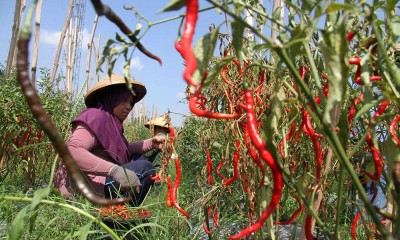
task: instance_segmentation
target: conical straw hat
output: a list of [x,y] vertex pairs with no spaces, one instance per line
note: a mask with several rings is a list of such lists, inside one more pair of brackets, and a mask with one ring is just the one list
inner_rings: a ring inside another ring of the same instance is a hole
[[145,127],[150,128],[150,126],[157,126],[166,128],[170,128],[171,126],[170,122],[166,119],[164,115],[162,115],[145,123],[144,125]]
[[[91,107],[95,106],[98,98],[102,91],[106,88],[110,86],[114,86],[126,84],[125,78],[122,76],[115,74],[111,74],[111,77],[107,75],[98,82],[96,83],[92,89],[88,91],[87,95],[85,97],[85,104],[87,107]],[[132,88],[136,96],[134,98],[134,103],[137,103],[139,101],[146,95],[147,91],[145,85],[141,83],[134,80],[130,80],[128,81],[132,84]]]

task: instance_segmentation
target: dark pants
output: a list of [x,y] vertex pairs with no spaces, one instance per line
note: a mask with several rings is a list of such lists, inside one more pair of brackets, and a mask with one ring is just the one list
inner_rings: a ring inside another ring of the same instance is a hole
[[[125,168],[130,170],[136,173],[141,182],[141,188],[139,193],[130,194],[132,198],[131,205],[136,206],[140,205],[144,199],[154,182],[149,176],[156,176],[156,171],[153,165],[150,161],[142,159],[138,159],[123,165]],[[107,177],[105,187],[105,197],[108,198],[127,197],[129,192],[124,192],[119,190],[119,185],[112,177]]]

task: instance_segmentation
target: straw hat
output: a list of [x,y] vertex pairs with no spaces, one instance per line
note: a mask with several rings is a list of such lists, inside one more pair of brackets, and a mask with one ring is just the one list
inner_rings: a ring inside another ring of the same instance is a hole
[[[107,75],[94,85],[94,87],[89,91],[85,97],[85,104],[87,107],[91,107],[95,106],[97,100],[102,91],[106,88],[110,86],[114,86],[126,84],[125,78],[122,76],[115,74],[111,74],[111,78]],[[139,101],[146,95],[147,91],[144,84],[141,83],[134,80],[130,80],[128,81],[132,84],[132,88],[136,96],[134,99],[134,103],[137,103]]]
[[163,116],[160,116],[156,118],[149,121],[144,124],[145,127],[150,128],[150,126],[157,126],[167,128],[169,129],[171,126],[170,122]]

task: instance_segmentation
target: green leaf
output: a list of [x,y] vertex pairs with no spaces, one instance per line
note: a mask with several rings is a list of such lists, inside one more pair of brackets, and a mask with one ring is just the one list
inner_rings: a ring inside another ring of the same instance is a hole
[[218,62],[213,67],[210,71],[202,87],[202,90],[205,90],[212,82],[213,81],[217,79],[221,79],[219,77],[223,68],[233,60],[233,56],[229,56],[225,57]]
[[374,106],[378,103],[378,100],[371,100],[373,101],[369,101],[363,104],[363,105],[356,113],[355,118],[354,116],[354,121],[356,120],[362,115],[367,112]]
[[86,240],[88,236],[89,231],[92,225],[92,222],[91,222],[87,224],[81,228],[79,232],[80,232],[79,239],[82,240]]
[[279,21],[282,7],[278,7],[273,11],[272,15],[272,19],[276,20],[274,21]]
[[48,196],[50,192],[50,188],[45,188],[43,189],[39,189],[34,192],[34,197],[33,195],[32,203],[30,205],[30,211],[33,211],[35,209],[42,199]]
[[168,5],[161,10],[157,12],[160,13],[170,11],[175,11],[180,9],[185,6],[185,0],[172,0],[167,4]]
[[11,226],[9,230],[9,240],[19,240],[23,233],[24,227],[25,229],[25,224],[24,220],[27,214],[27,212],[29,205],[20,210],[11,224]]
[[358,10],[354,6],[350,4],[346,4],[332,3],[326,9],[326,13],[329,14],[338,11],[348,10],[350,11],[354,11]]
[[126,39],[121,35],[117,33],[116,34],[116,39],[117,41],[122,43],[126,43]]
[[142,25],[141,22],[138,22],[134,31],[132,34],[136,36],[139,34],[141,29],[142,29]]
[[[266,126],[267,132],[271,134],[279,132],[278,127],[278,123],[281,118],[282,114],[283,114],[284,104],[283,104],[286,98],[286,96],[283,88],[279,85],[275,90],[272,97],[271,106],[271,113],[267,118],[266,122]],[[273,135],[270,135],[266,137],[269,139],[273,139]]]
[[243,38],[244,30],[244,26],[242,23],[235,20],[231,22],[232,30],[232,35],[233,41],[232,39],[232,44],[235,50],[238,59],[241,63],[241,53],[243,45]]
[[208,64],[213,56],[215,47],[219,32],[220,26],[216,28],[215,28],[209,33],[205,35],[197,41],[193,48],[193,52],[197,60],[197,68],[200,72],[204,72],[207,68]]
[[39,212],[37,210],[32,213],[31,214],[29,218],[29,222],[28,229],[29,233],[31,234],[34,228],[34,225],[37,218]]
[[325,44],[321,45],[321,50],[325,59],[325,65],[327,73],[328,78],[328,82],[329,94],[326,101],[326,104],[323,110],[323,121],[330,124],[332,123],[332,118],[337,118],[334,108],[337,104],[341,103],[345,93],[347,84],[346,85],[347,80],[348,68],[344,61],[345,61],[346,57],[347,41],[346,43],[344,24],[341,22],[334,24],[332,31],[325,31],[323,34],[324,42]]
[[394,21],[390,24],[394,35],[399,36],[400,36],[400,22],[398,21]]

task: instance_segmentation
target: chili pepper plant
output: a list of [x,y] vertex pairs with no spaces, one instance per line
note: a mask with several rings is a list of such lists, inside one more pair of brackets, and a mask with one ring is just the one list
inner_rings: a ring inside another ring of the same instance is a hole
[[[284,7],[289,13],[281,20],[277,11],[271,14],[258,2],[242,2],[238,4],[211,0],[206,1],[230,17],[229,25],[233,34],[223,35],[221,24],[194,44],[193,38],[200,9],[198,1],[175,1],[165,11],[185,9],[186,15],[174,46],[185,61],[182,78],[188,83],[187,99],[190,110],[197,117],[206,119],[204,126],[194,138],[198,141],[203,157],[202,177],[196,177],[202,196],[200,212],[204,209],[205,223],[204,231],[209,235],[213,234],[208,223],[209,209],[221,204],[227,195],[237,206],[237,215],[248,216],[248,221],[240,225],[241,229],[231,233],[230,239],[240,239],[255,234],[261,237],[279,235],[279,225],[298,223],[302,227],[301,238],[314,239],[316,229],[329,238],[337,239],[363,226],[364,236],[388,239],[399,234],[398,218],[399,178],[398,110],[400,82],[397,56],[399,51],[397,30],[399,18],[396,14],[396,1],[386,3],[378,1],[358,3],[351,1],[323,5],[321,1],[297,2],[285,1]],[[289,218],[284,219],[280,213],[286,209],[284,203],[287,198],[297,199],[298,207]],[[370,198],[366,189],[370,183],[381,188],[381,197],[386,203],[379,206],[375,204],[376,190]],[[268,37],[261,27],[267,27],[270,21],[277,27],[276,37]],[[223,135],[226,141],[218,142],[226,153],[213,149],[217,137]],[[256,20],[256,27],[244,19],[245,11]],[[251,31],[254,37],[244,38],[245,31]],[[220,211],[221,216],[227,215],[231,216],[231,212]],[[190,155],[182,153],[181,162]],[[348,230],[340,227],[347,221]],[[219,131],[215,131],[215,125],[219,125]],[[357,223],[360,214],[363,220]]]
[[[292,235],[302,239],[313,239],[318,233],[329,239],[370,238],[390,239],[400,236],[399,213],[400,173],[399,109],[400,99],[399,50],[399,17],[396,13],[398,1],[347,1],[343,2],[309,1],[284,1],[284,5],[272,12],[258,1],[221,1],[207,0],[207,9],[213,8],[226,15],[226,22],[219,23],[195,43],[194,33],[201,30],[196,25],[203,2],[196,0],[173,0],[162,11],[185,10],[174,47],[185,63],[182,67],[182,80],[187,83],[186,100],[189,108],[196,120],[189,119],[179,132],[172,131],[161,170],[154,178],[166,187],[165,205],[176,211],[177,215],[191,227],[195,236],[205,233],[209,238],[250,239],[279,238],[282,225],[300,226],[302,230]],[[99,9],[101,2],[93,0],[94,8]],[[88,198],[93,202],[100,201],[89,194]],[[248,22],[249,15],[254,19],[255,24]],[[385,200],[383,204],[376,204],[377,199]],[[192,124],[200,127],[196,132]],[[72,172],[75,166],[70,160]],[[273,29],[275,35],[268,36]],[[102,61],[110,56],[102,56]],[[281,16],[282,8],[286,14]],[[112,57],[119,54],[114,51]]]

